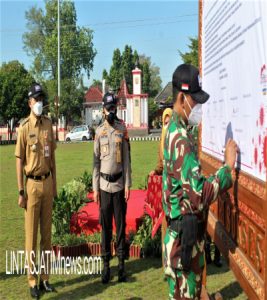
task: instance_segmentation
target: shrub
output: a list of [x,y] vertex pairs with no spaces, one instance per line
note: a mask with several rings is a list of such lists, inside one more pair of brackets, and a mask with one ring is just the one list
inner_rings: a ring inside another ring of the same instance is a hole
[[53,245],[62,246],[73,246],[80,245],[86,243],[86,240],[84,236],[78,236],[74,234],[63,234],[65,235],[57,236],[53,236],[52,239],[52,243]]
[[72,181],[63,186],[58,195],[59,196],[54,199],[53,206],[52,218],[53,222],[53,233],[57,236],[63,235],[69,233],[70,233],[70,224],[71,218],[73,213],[77,212],[84,204],[86,200],[86,189],[84,183],[76,180],[72,180]]
[[137,235],[134,235],[132,244],[137,245],[139,245],[142,249],[144,257],[145,256],[157,256],[157,257],[161,255],[161,234],[159,229],[158,231],[154,237],[154,238],[151,237],[152,231],[152,220],[150,216],[146,215],[143,218],[142,223],[139,228],[136,234]]
[[93,190],[92,187],[92,176],[88,171],[84,171],[83,175],[82,176],[77,178],[76,180],[80,181],[81,182],[85,185],[86,189],[87,192],[91,192]]

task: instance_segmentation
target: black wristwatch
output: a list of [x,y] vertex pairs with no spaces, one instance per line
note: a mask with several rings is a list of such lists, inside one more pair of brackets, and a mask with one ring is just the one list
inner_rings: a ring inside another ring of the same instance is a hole
[[23,189],[19,191],[19,195],[22,196],[24,196],[24,190]]

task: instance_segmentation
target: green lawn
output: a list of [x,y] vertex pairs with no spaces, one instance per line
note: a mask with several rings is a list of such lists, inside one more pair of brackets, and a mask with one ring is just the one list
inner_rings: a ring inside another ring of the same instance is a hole
[[[114,275],[110,284],[103,286],[100,282],[100,276],[80,275],[52,275],[50,281],[55,285],[57,292],[50,295],[43,296],[42,299],[151,299],[167,299],[168,292],[166,282],[164,282],[160,259],[150,258],[152,259],[133,260],[129,260],[126,265],[129,276],[129,282],[121,284],[117,283],[116,270],[117,259],[112,259],[112,275]],[[1,146],[0,151],[1,161],[0,220],[0,299],[30,299],[28,292],[27,280],[25,275],[6,275],[6,250],[24,250],[24,217],[23,210],[17,206],[17,187],[15,169],[14,146]],[[79,144],[62,144],[58,145],[57,154],[57,166],[58,188],[73,178],[82,174],[84,170],[92,171],[92,159],[93,143],[81,143]],[[144,186],[146,177],[149,171],[153,169],[156,163],[158,146],[158,142],[131,142],[132,154],[133,188],[137,189]],[[220,290],[225,299],[246,299],[245,295],[236,281],[232,273],[225,264],[221,269],[212,266],[208,266],[208,290],[212,293]]]

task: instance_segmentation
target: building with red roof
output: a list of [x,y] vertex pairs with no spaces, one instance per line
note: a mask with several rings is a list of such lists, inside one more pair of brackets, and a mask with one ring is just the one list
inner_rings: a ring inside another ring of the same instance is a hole
[[98,86],[91,86],[88,90],[85,95],[84,110],[85,123],[90,126],[95,126],[99,124],[102,118],[102,96],[103,98],[102,92]]
[[[123,120],[128,128],[129,135],[146,135],[148,132],[148,94],[142,94],[142,82],[141,77],[142,71],[136,67],[132,72],[133,76],[133,94],[129,94],[125,78],[122,80],[120,88],[117,94],[118,101],[117,110],[117,114],[118,118]],[[98,125],[101,121],[102,117],[102,100],[103,94],[99,87],[95,86],[91,86],[88,90],[85,95],[84,110],[85,120],[86,124],[90,126],[94,126]],[[105,87],[105,83],[103,82],[102,90],[106,90]]]

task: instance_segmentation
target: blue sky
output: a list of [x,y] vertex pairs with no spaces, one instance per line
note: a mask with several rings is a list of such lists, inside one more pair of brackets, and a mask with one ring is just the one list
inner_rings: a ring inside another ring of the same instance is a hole
[[[112,55],[115,48],[122,50],[126,44],[131,45],[133,49],[137,50],[139,54],[144,54],[151,57],[152,62],[160,67],[160,74],[163,82],[163,86],[170,80],[174,70],[181,62],[178,49],[183,52],[187,50],[187,46],[189,42],[188,37],[197,36],[198,32],[198,1],[104,1],[87,1],[74,1],[77,13],[78,25],[89,27],[94,30],[94,44],[98,53],[95,58],[93,71],[91,73],[90,80],[84,77],[85,84],[89,85],[93,79],[101,79],[102,72],[104,68],[109,69],[112,62]],[[1,63],[16,59],[23,63],[28,70],[30,68],[32,60],[25,52],[23,48],[22,36],[26,29],[25,11],[34,5],[44,8],[44,1],[1,1]]]

